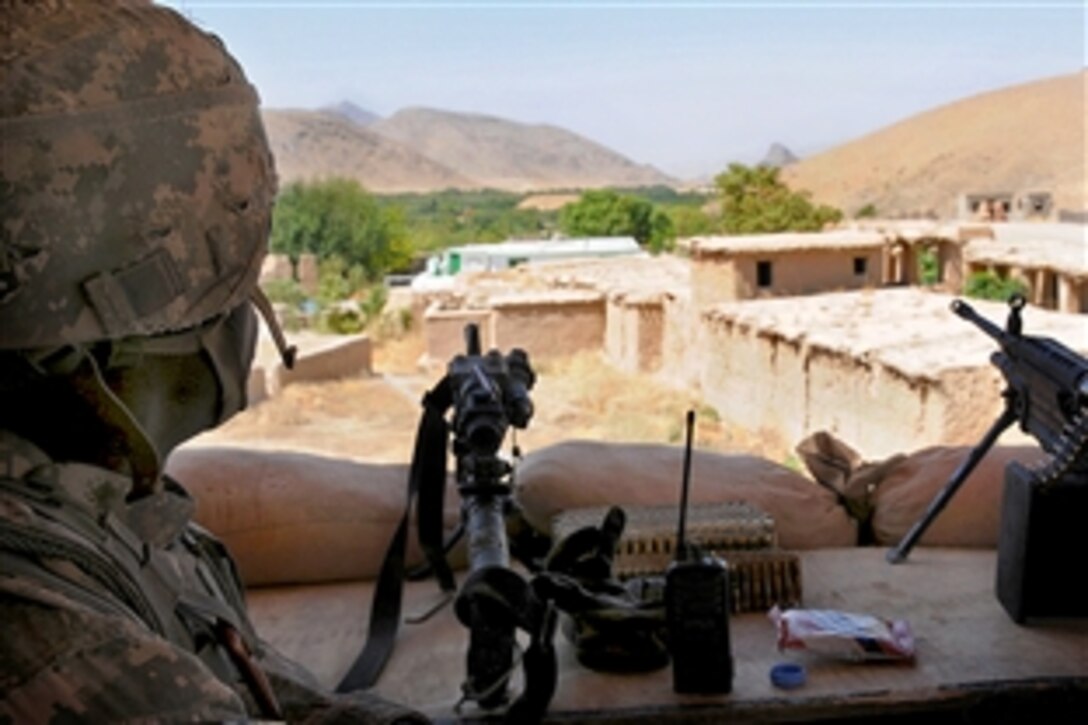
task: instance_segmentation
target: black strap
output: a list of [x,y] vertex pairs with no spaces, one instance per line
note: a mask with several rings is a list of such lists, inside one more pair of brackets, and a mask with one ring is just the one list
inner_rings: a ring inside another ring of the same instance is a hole
[[[417,436],[417,443],[413,456],[412,468],[414,473],[418,471],[417,491],[418,495],[417,516],[418,539],[423,553],[443,592],[455,592],[456,583],[446,556],[447,548],[443,542],[446,480],[446,448],[448,443],[449,427],[444,417],[446,407],[436,389],[424,397],[424,411]],[[440,384],[442,393],[449,388]]]
[[431,568],[444,591],[451,592],[457,588],[454,577],[444,555],[442,543],[442,519],[446,472],[446,448],[450,429],[444,415],[450,404],[449,386],[445,377],[438,385],[424,396],[422,413],[409,474],[407,500],[404,513],[387,551],[377,582],[372,600],[366,645],[335,690],[342,693],[371,687],[378,679],[392,651],[399,626],[405,571],[405,555],[411,511],[418,493],[419,505],[417,513],[419,540]]

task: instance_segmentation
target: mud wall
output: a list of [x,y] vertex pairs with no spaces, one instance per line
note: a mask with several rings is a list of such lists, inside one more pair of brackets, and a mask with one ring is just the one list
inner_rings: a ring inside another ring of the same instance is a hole
[[633,373],[655,373],[661,368],[663,359],[663,338],[665,323],[662,295],[640,296],[617,294],[609,298],[606,308],[605,352],[610,363],[620,370]]
[[771,436],[775,446],[790,446],[801,439],[807,423],[806,398],[807,365],[804,352],[799,344],[783,337],[767,334],[731,318],[709,311],[700,315],[701,340],[703,344],[699,380],[704,399],[717,410],[723,421],[755,433]]
[[732,260],[721,257],[703,257],[693,259],[691,266],[691,288],[695,309],[702,309],[719,302],[735,301],[740,298],[735,265]]
[[[860,249],[856,250],[798,250],[780,254],[752,255],[737,258],[734,263],[738,280],[738,295],[743,299],[765,296],[783,296],[816,294],[834,290],[860,289],[879,285],[882,280],[882,255],[879,249]],[[769,285],[761,288],[758,277],[759,262],[770,262],[771,277]],[[865,267],[863,272],[855,272],[856,259]]]
[[667,295],[663,300],[662,364],[657,376],[668,384],[685,388],[695,388],[699,385],[701,368],[706,357],[705,343],[705,335],[700,334],[701,328],[700,321],[695,312],[691,297],[686,295]]
[[699,309],[720,302],[766,297],[804,295],[879,286],[883,281],[883,251],[879,248],[849,250],[814,250],[794,249],[784,252],[751,252],[704,256],[693,261],[692,276],[695,300]]
[[500,350],[507,352],[515,346],[527,351],[531,360],[565,356],[589,350],[602,350],[605,344],[606,306],[604,295],[597,293],[572,293],[551,296],[492,298],[491,339]]
[[423,314],[423,329],[426,363],[436,365],[445,365],[454,355],[466,353],[466,346],[464,332],[466,325],[473,323],[478,326],[481,346],[484,351],[494,346],[492,332],[492,311],[488,309],[471,308],[445,309],[435,303]]
[[964,271],[965,261],[961,244],[942,241],[938,244],[939,262],[941,266],[940,273],[941,282],[945,289],[952,290],[958,292],[963,289],[965,282]]
[[1000,411],[1000,383],[996,372],[980,365],[937,371],[931,376],[909,376],[882,361],[756,328],[712,309],[700,316],[705,343],[699,380],[705,398],[727,422],[773,438],[775,443],[792,446],[814,431],[828,430],[872,460],[932,445],[976,444]]
[[297,355],[293,369],[288,370],[277,356],[255,363],[251,368],[247,382],[247,400],[249,405],[253,405],[278,394],[287,386],[299,382],[317,382],[373,373],[372,356],[372,342],[366,334],[330,337],[326,341],[317,345],[301,347]]

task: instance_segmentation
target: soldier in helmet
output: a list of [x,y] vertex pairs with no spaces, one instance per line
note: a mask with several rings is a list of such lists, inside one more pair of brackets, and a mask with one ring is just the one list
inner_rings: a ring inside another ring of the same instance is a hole
[[364,694],[335,699],[321,692],[313,677],[260,642],[247,618],[238,577],[222,544],[190,521],[194,503],[181,487],[161,475],[165,457],[181,442],[226,420],[243,407],[259,312],[269,307],[255,284],[267,242],[276,179],[254,91],[222,44],[173,12],[139,0],[1,1],[6,22],[0,38],[0,200],[0,629],[0,721],[234,720],[252,718],[299,720],[389,721],[418,719],[414,713]]

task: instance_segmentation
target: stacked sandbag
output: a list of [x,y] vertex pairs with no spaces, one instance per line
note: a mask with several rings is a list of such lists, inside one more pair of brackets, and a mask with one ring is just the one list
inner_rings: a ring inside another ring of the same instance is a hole
[[[844,505],[859,522],[862,544],[895,545],[924,514],[929,505],[950,480],[972,449],[967,446],[935,446],[877,461],[864,461],[858,453],[826,432],[819,432],[802,441],[796,449],[816,480],[841,497]],[[984,457],[919,540],[919,545],[976,548],[995,548],[998,540],[1005,467],[1010,462],[1033,463],[1046,457],[1037,446],[995,446]]]
[[[366,464],[302,453],[213,447],[193,447],[176,450],[167,463],[167,473],[181,483],[196,499],[196,521],[222,540],[234,556],[246,586],[320,582],[376,578],[386,551],[404,512],[407,500],[408,466],[401,464]],[[447,487],[444,519],[448,530],[457,524],[459,514],[457,492]],[[410,567],[422,561],[414,526],[410,532],[407,561]]]
[[[659,444],[609,443],[589,441],[568,441],[528,453],[517,471],[516,498],[530,524],[548,534],[554,517],[571,510],[616,505],[622,507],[679,505],[684,448]],[[856,525],[839,503],[836,494],[784,466],[756,456],[720,454],[696,449],[692,454],[690,506],[743,500],[772,515],[781,549],[807,549],[855,545],[857,537]]]

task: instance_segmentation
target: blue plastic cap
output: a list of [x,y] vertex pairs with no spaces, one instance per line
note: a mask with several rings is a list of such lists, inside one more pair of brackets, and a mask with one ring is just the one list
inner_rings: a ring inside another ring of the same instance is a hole
[[806,670],[802,665],[794,663],[780,663],[773,666],[770,671],[770,678],[773,685],[779,688],[786,689],[793,689],[802,686],[806,680]]

